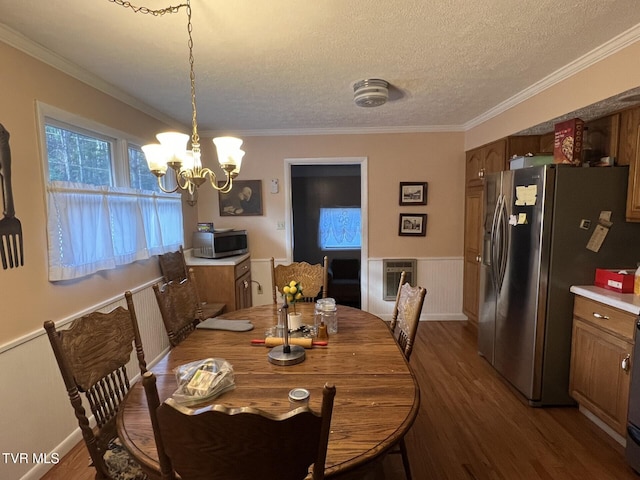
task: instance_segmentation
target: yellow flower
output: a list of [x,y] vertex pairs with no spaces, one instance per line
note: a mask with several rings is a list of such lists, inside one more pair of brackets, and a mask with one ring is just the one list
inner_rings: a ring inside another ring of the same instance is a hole
[[303,290],[302,285],[294,280],[282,287],[283,295],[287,302],[294,305],[299,300],[303,298]]

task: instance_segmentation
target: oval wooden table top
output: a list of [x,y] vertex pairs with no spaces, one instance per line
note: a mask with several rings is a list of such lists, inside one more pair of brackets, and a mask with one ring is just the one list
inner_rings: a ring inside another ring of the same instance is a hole
[[[339,332],[329,337],[329,346],[306,349],[306,359],[298,365],[282,366],[271,364],[267,357],[269,349],[264,346],[251,344],[251,339],[264,338],[265,330],[276,323],[277,307],[270,304],[230,312],[219,317],[226,319],[249,319],[254,325],[254,329],[246,332],[197,329],[150,370],[156,375],[160,401],[168,398],[178,388],[173,369],[180,365],[210,357],[225,359],[233,366],[236,388],[223,394],[211,402],[231,407],[250,406],[277,414],[284,413],[290,409],[288,393],[292,388],[303,387],[310,391],[310,407],[320,411],[323,385],[328,382],[337,386],[325,470],[327,478],[336,478],[347,472],[366,470],[367,465],[380,457],[404,435],[414,422],[419,406],[419,388],[410,367],[389,331],[386,323],[372,314],[350,307],[338,305]],[[151,423],[141,382],[136,383],[121,406],[117,418],[118,433],[124,446],[147,471],[160,473]],[[298,303],[295,310],[302,313],[304,323],[313,324],[313,304]]]

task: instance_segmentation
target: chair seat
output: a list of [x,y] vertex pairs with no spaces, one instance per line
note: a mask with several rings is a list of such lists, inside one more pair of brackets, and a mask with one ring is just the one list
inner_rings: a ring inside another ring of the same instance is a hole
[[121,444],[119,439],[114,439],[109,445],[108,449],[103,456],[108,469],[109,473],[114,480],[147,480],[148,478],[138,463],[131,457],[127,451]]
[[204,319],[210,318],[218,316],[222,314],[225,308],[225,303],[203,303],[201,306]]

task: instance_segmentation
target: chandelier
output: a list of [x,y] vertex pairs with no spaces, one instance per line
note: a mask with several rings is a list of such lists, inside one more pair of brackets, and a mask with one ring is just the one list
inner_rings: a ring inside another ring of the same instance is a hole
[[[150,144],[142,146],[150,171],[157,177],[159,188],[166,193],[173,193],[182,190],[189,192],[191,199],[197,192],[197,188],[208,180],[212,187],[223,192],[230,192],[233,180],[239,174],[243,157],[245,152],[241,150],[242,140],[238,138],[228,136],[218,137],[213,139],[217,154],[219,165],[225,175],[225,181],[218,185],[216,174],[211,170],[203,166],[201,160],[200,140],[198,132],[194,64],[192,30],[191,18],[192,14],[190,0],[183,4],[172,6],[157,10],[153,10],[146,7],[137,7],[125,0],[108,0],[127,8],[131,8],[134,12],[159,16],[169,13],[177,13],[181,8],[186,7],[190,73],[190,85],[192,116],[192,129],[191,136],[177,132],[165,132],[157,134],[156,138],[160,143]],[[170,189],[165,188],[161,179],[165,176],[169,168],[174,172],[176,188]],[[192,149],[186,149],[190,138]]]

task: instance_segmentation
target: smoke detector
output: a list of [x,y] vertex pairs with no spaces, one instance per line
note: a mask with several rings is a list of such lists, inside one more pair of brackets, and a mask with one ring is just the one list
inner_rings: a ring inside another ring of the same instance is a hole
[[357,106],[364,107],[375,107],[385,104],[388,98],[388,90],[389,84],[387,81],[380,79],[367,79],[356,82],[354,85],[354,101]]

